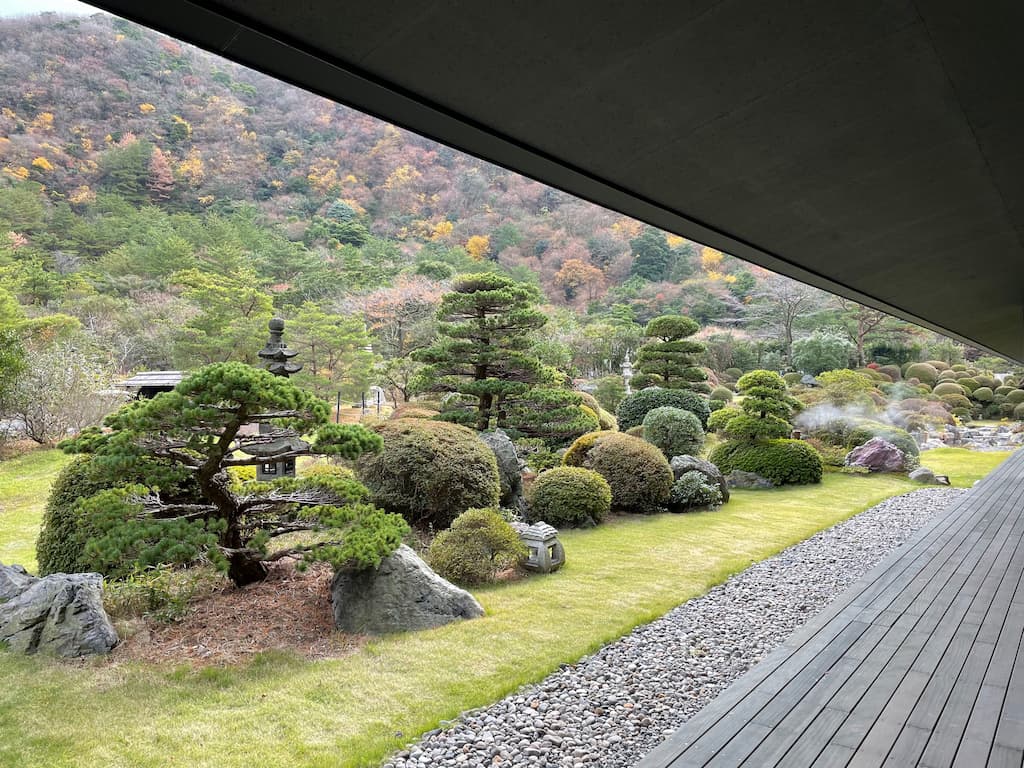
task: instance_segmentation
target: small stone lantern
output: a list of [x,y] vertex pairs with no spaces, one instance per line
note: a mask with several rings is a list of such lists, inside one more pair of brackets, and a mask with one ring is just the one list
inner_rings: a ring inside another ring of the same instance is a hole
[[[255,457],[266,458],[263,462],[257,465],[257,481],[267,481],[296,476],[296,461],[294,456],[278,461],[272,459],[279,454],[299,452],[309,449],[308,443],[297,438],[286,438],[271,439],[266,443],[250,446],[245,452]],[[285,324],[283,319],[276,317],[268,322],[269,337],[265,347],[256,354],[264,361],[264,368],[276,376],[287,378],[302,370],[303,366],[290,361],[299,353],[288,348],[283,339]],[[262,435],[272,435],[273,426],[261,421],[257,432]]]
[[527,549],[529,554],[524,566],[528,570],[543,573],[550,573],[561,567],[565,561],[565,554],[564,547],[558,539],[558,530],[544,522],[539,522],[529,526],[521,524],[513,525]]

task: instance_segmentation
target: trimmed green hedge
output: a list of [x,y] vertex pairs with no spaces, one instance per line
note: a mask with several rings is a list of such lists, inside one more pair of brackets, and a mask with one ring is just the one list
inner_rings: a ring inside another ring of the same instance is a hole
[[643,438],[661,450],[668,459],[681,455],[697,455],[703,447],[705,436],[699,420],[693,413],[683,409],[666,406],[653,409],[645,417],[643,423]]
[[557,527],[589,527],[602,522],[610,511],[612,499],[612,491],[607,481],[597,472],[581,467],[562,466],[551,469],[540,474],[530,487],[527,495],[530,506],[530,520],[543,521]]
[[668,500],[674,477],[668,462],[659,450],[642,439],[621,433],[608,433],[598,438],[585,457],[584,466],[600,474],[608,483],[611,489],[613,507],[627,511],[646,513],[656,511],[664,506]]
[[648,388],[632,394],[623,399],[616,411],[619,429],[625,431],[642,423],[647,413],[656,408],[666,406],[681,408],[694,414],[700,421],[702,428],[706,427],[710,411],[707,399],[693,392],[686,390],[655,388]]
[[450,528],[438,534],[431,545],[428,555],[428,564],[444,578],[463,585],[473,585],[491,582],[500,571],[512,567],[527,557],[528,553],[514,529],[494,509],[469,509],[455,519]]
[[488,508],[498,505],[500,489],[498,470],[494,454],[471,429],[446,422],[421,419],[400,419],[379,424],[375,429],[384,439],[384,448],[379,454],[364,454],[357,463],[358,476],[371,491],[373,503],[406,518],[410,523],[446,529],[459,514],[471,508]]
[[811,446],[801,440],[779,439],[764,441],[731,441],[721,444],[711,452],[710,459],[724,473],[739,470],[756,473],[776,485],[817,483],[821,481],[823,466],[821,457]]

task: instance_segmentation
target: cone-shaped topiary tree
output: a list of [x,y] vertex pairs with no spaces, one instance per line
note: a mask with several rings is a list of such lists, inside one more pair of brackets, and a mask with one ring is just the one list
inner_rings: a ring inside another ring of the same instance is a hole
[[548,318],[534,307],[541,297],[536,288],[494,273],[460,275],[453,283],[452,290],[443,297],[438,312],[440,340],[430,347],[416,353],[416,359],[428,364],[422,375],[427,391],[460,393],[475,400],[475,408],[471,411],[450,407],[441,412],[444,419],[473,426],[479,431],[486,430],[497,417],[498,426],[505,426],[500,404],[509,395],[522,394],[547,377],[545,368],[538,359],[529,353],[532,332],[546,324]]
[[652,319],[645,328],[645,336],[651,339],[640,348],[637,358],[638,369],[650,382],[667,389],[684,389],[706,394],[710,392],[706,372],[696,365],[694,356],[705,351],[705,344],[687,339],[701,328],[696,321],[684,316],[665,315]]
[[[68,452],[93,453],[95,462],[117,476],[139,477],[134,468],[143,463],[147,482],[105,490],[80,500],[77,510],[98,532],[86,545],[89,559],[108,574],[124,563],[185,563],[204,555],[223,566],[236,586],[264,579],[268,563],[289,556],[330,562],[334,567],[375,565],[399,545],[408,525],[399,516],[385,513],[369,504],[369,490],[350,477],[327,474],[262,482],[233,482],[228,469],[285,462],[307,454],[336,455],[349,459],[381,450],[382,438],[360,426],[328,424],[328,405],[279,376],[239,363],[220,363],[204,367],[180,383],[173,391],[125,406],[106,419],[107,432],[91,429],[60,446]],[[280,535],[321,531],[314,541],[270,550],[270,541]],[[160,490],[186,481],[198,490],[193,500],[165,499]],[[258,433],[250,425],[269,425]],[[312,434],[312,445],[299,437]]]

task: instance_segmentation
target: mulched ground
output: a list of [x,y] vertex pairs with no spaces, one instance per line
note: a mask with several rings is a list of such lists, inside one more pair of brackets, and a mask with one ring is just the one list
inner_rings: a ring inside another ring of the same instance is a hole
[[366,642],[364,637],[339,633],[334,627],[330,601],[331,568],[323,564],[314,565],[304,573],[298,572],[291,561],[274,563],[266,581],[239,589],[231,587],[192,603],[184,620],[168,624],[145,618],[137,619],[117,628],[123,639],[110,657],[112,662],[139,661],[150,663],[188,663],[194,666],[229,665],[243,663],[259,653],[270,650],[286,650],[310,659],[338,658],[355,652]]

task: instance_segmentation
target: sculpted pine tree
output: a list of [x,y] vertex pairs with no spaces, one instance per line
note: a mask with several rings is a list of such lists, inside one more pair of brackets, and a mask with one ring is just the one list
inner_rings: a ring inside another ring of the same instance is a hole
[[711,391],[706,381],[708,375],[695,363],[694,356],[705,351],[705,344],[687,339],[701,328],[693,319],[683,316],[666,315],[652,319],[645,328],[645,336],[651,339],[640,348],[637,357],[637,368],[652,383],[667,389],[684,389],[705,394]]
[[430,391],[458,393],[475,400],[475,407],[469,411],[452,406],[446,408],[441,415],[447,420],[472,425],[479,431],[488,429],[494,417],[500,427],[505,421],[501,406],[505,397],[524,393],[545,379],[544,365],[529,353],[532,332],[544,326],[548,318],[534,306],[541,296],[536,288],[493,273],[463,275],[453,281],[452,291],[443,297],[438,312],[440,340],[430,347],[419,351],[414,357],[427,364],[422,377]]
[[[263,580],[269,563],[292,555],[308,561],[326,561],[337,567],[371,567],[396,549],[408,527],[401,518],[371,506],[367,488],[348,476],[329,473],[264,482],[240,482],[229,475],[230,468],[282,463],[306,455],[335,455],[350,459],[382,449],[382,438],[360,426],[328,424],[328,405],[279,376],[239,363],[220,363],[201,368],[170,392],[125,406],[106,419],[107,431],[92,429],[61,445],[68,452],[90,453],[114,474],[140,476],[134,469],[142,464],[147,484],[108,489],[80,501],[79,512],[99,533],[87,543],[88,556],[106,573],[125,563],[186,563],[204,555],[224,567],[236,586]],[[160,487],[184,486],[197,489],[193,500],[171,502],[162,498]],[[301,543],[290,542],[275,550],[269,544],[279,536],[316,531],[316,536]],[[300,436],[313,435],[311,445]]]

